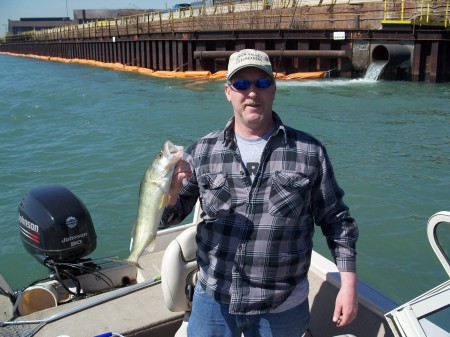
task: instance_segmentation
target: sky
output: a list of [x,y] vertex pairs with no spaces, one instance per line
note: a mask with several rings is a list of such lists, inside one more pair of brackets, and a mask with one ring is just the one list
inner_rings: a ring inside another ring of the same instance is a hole
[[8,19],[17,20],[21,18],[40,17],[64,17],[68,16],[73,20],[73,10],[76,9],[164,9],[180,2],[185,2],[189,3],[192,1],[170,0],[0,0],[0,36],[4,36],[8,26]]

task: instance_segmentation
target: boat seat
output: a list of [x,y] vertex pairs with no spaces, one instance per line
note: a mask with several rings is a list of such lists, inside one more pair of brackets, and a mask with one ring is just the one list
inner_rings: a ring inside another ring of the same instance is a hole
[[192,305],[191,301],[194,287],[197,279],[197,273],[198,269],[196,259],[196,254],[197,246],[195,240],[196,230],[196,226],[192,226],[184,231],[174,240],[168,245],[163,257],[161,269],[161,281],[164,300],[166,307],[173,312],[185,312],[183,323],[175,335],[177,337],[187,336],[187,325],[189,318]]

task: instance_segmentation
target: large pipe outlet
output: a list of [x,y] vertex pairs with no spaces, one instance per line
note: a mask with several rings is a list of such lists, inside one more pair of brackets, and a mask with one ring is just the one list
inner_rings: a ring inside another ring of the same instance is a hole
[[374,48],[372,52],[372,62],[381,61],[387,61],[386,66],[398,66],[403,63],[409,60],[411,56],[411,54],[408,48],[404,46],[400,45],[392,45],[386,44],[388,45],[379,45]]

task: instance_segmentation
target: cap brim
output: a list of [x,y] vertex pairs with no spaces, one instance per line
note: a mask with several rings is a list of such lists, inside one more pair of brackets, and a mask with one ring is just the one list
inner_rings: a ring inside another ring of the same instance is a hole
[[257,65],[244,65],[244,66],[236,68],[229,74],[227,74],[227,80],[229,80],[239,71],[245,68],[251,68],[249,67],[257,68],[263,71],[267,74],[272,78],[274,78],[274,76],[273,72],[266,67]]

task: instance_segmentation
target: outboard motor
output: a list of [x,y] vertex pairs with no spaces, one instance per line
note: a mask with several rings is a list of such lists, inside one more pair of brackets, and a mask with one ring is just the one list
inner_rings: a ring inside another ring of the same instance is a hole
[[65,187],[58,185],[49,185],[31,189],[25,195],[19,205],[19,219],[20,235],[25,249],[41,263],[46,265],[47,259],[57,263],[75,262],[93,252],[96,247],[96,235],[90,214],[81,200]]
[[53,184],[34,188],[28,191],[24,196],[18,207],[20,234],[21,240],[26,250],[40,263],[49,269],[49,275],[34,282],[22,290],[10,295],[19,315],[26,315],[64,303],[118,287],[127,285],[137,277],[137,268],[123,262],[118,264],[117,257],[92,258],[84,258],[96,249],[96,235],[90,214],[82,201],[66,188],[60,185]]

